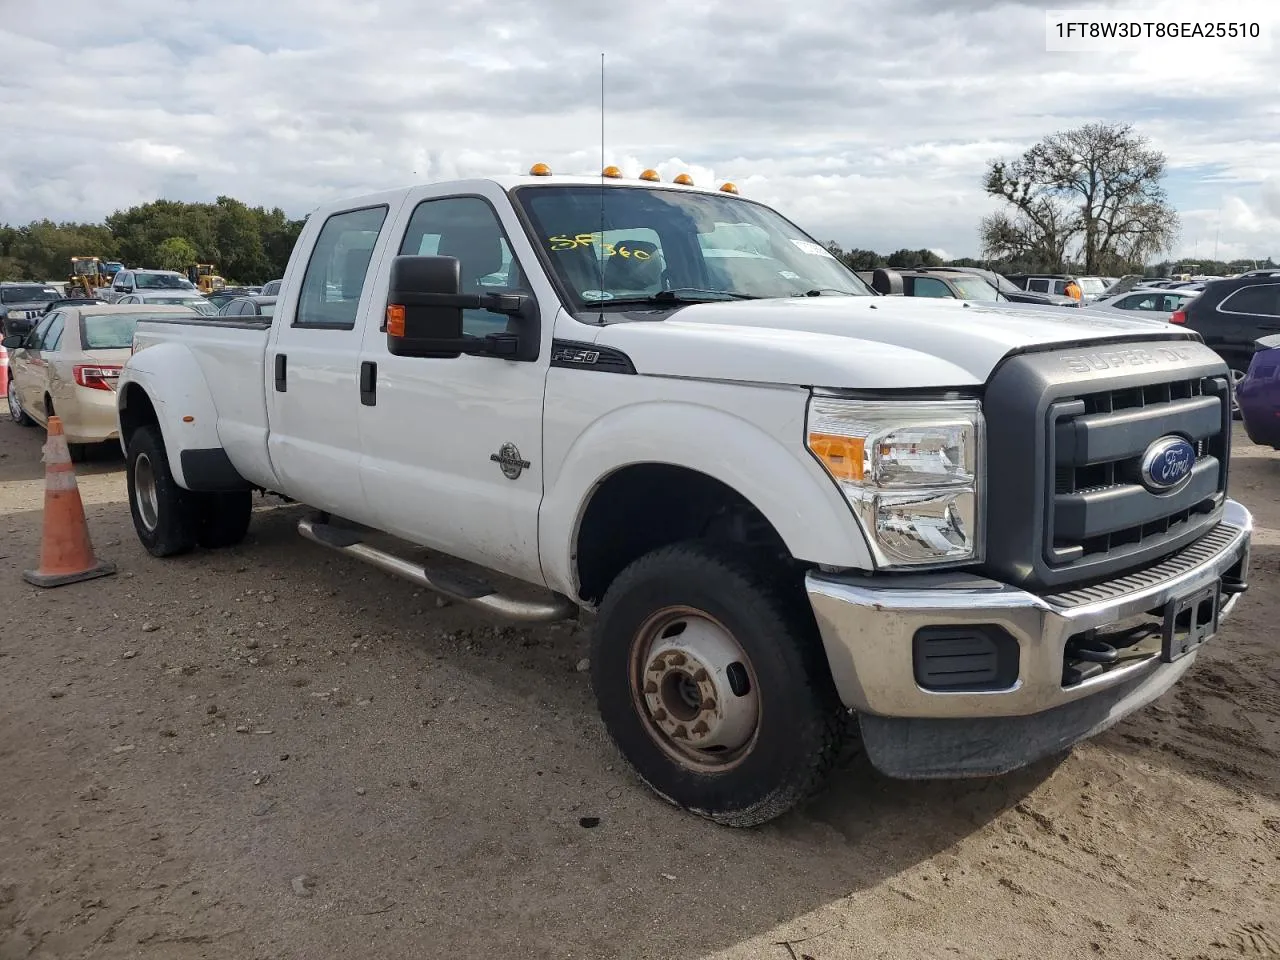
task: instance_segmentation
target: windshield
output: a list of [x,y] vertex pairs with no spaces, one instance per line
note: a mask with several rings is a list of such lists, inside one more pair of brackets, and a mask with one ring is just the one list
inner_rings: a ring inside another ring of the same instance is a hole
[[46,302],[61,299],[59,292],[55,288],[38,286],[25,286],[0,288],[0,303],[13,303]]
[[1083,294],[1090,296],[1096,296],[1106,291],[1107,285],[1101,278],[1093,277],[1079,277],[1077,282],[1081,289]]
[[137,273],[134,277],[135,286],[139,289],[192,289],[194,284],[182,277],[174,274],[148,273]]
[[957,276],[951,278],[954,286],[960,291],[962,299],[980,301],[994,301],[1003,299],[994,286],[984,279],[974,276]]
[[188,307],[203,316],[214,316],[217,312],[215,305],[202,298],[160,297],[151,297],[146,300],[147,304],[178,305]]
[[109,349],[126,349],[131,347],[135,328],[140,319],[155,318],[155,314],[130,314],[114,313],[98,315],[82,315],[80,320],[81,340],[84,350]]
[[579,186],[523,187],[513,193],[528,215],[538,245],[546,250],[553,269],[577,307],[603,308],[615,301],[635,303],[666,291],[693,299],[774,298],[813,294],[875,295],[858,277],[827,250],[769,208],[728,195],[709,195],[670,189]]

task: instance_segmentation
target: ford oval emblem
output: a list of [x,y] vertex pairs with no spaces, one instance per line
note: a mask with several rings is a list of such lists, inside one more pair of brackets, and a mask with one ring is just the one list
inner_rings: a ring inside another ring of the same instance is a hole
[[1146,449],[1141,466],[1141,477],[1144,485],[1153,492],[1167,492],[1181,485],[1189,479],[1196,459],[1196,448],[1184,438],[1177,436],[1165,436],[1155,441]]

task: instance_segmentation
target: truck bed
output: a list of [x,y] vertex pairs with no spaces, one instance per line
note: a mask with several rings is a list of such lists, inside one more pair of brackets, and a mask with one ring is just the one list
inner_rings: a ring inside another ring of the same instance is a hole
[[153,362],[161,369],[174,364],[193,364],[208,385],[215,409],[212,413],[217,442],[224,450],[242,477],[264,488],[274,489],[278,483],[267,452],[268,424],[265,359],[271,321],[268,317],[210,319],[193,317],[169,317],[141,320],[136,327],[134,367],[143,371],[152,365],[146,354],[155,349],[158,353]]

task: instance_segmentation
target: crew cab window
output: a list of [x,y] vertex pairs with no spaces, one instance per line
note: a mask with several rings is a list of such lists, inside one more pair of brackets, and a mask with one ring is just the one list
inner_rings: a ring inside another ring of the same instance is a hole
[[385,205],[335,214],[328,218],[320,231],[303,279],[294,326],[352,330],[366,280],[373,251],[387,214]]
[[953,294],[944,282],[934,277],[914,277],[913,296],[918,297],[945,298],[951,298]]
[[1026,289],[1031,292],[1049,293],[1050,281],[1046,279],[1029,279],[1027,283]]
[[[496,213],[486,201],[476,197],[454,197],[422,201],[414,210],[399,250],[400,255],[449,256],[459,259],[460,291],[467,294],[491,292],[528,292],[522,270],[513,255]],[[463,332],[474,337],[507,331],[508,318],[483,310],[466,310],[463,314]]]
[[1240,288],[1228,296],[1219,306],[1219,310],[1230,313],[1270,316],[1280,316],[1280,284],[1258,284]]

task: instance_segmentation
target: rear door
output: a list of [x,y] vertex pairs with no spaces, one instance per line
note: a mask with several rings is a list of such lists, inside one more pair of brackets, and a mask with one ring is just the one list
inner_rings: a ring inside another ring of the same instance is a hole
[[284,482],[284,493],[307,504],[359,522],[372,523],[360,475],[360,460],[358,364],[364,319],[373,304],[369,279],[375,276],[388,245],[389,226],[398,214],[402,193],[360,208],[313,215],[299,241],[310,254],[300,283],[293,283],[279,302],[264,361],[269,414],[268,452],[276,473]]

